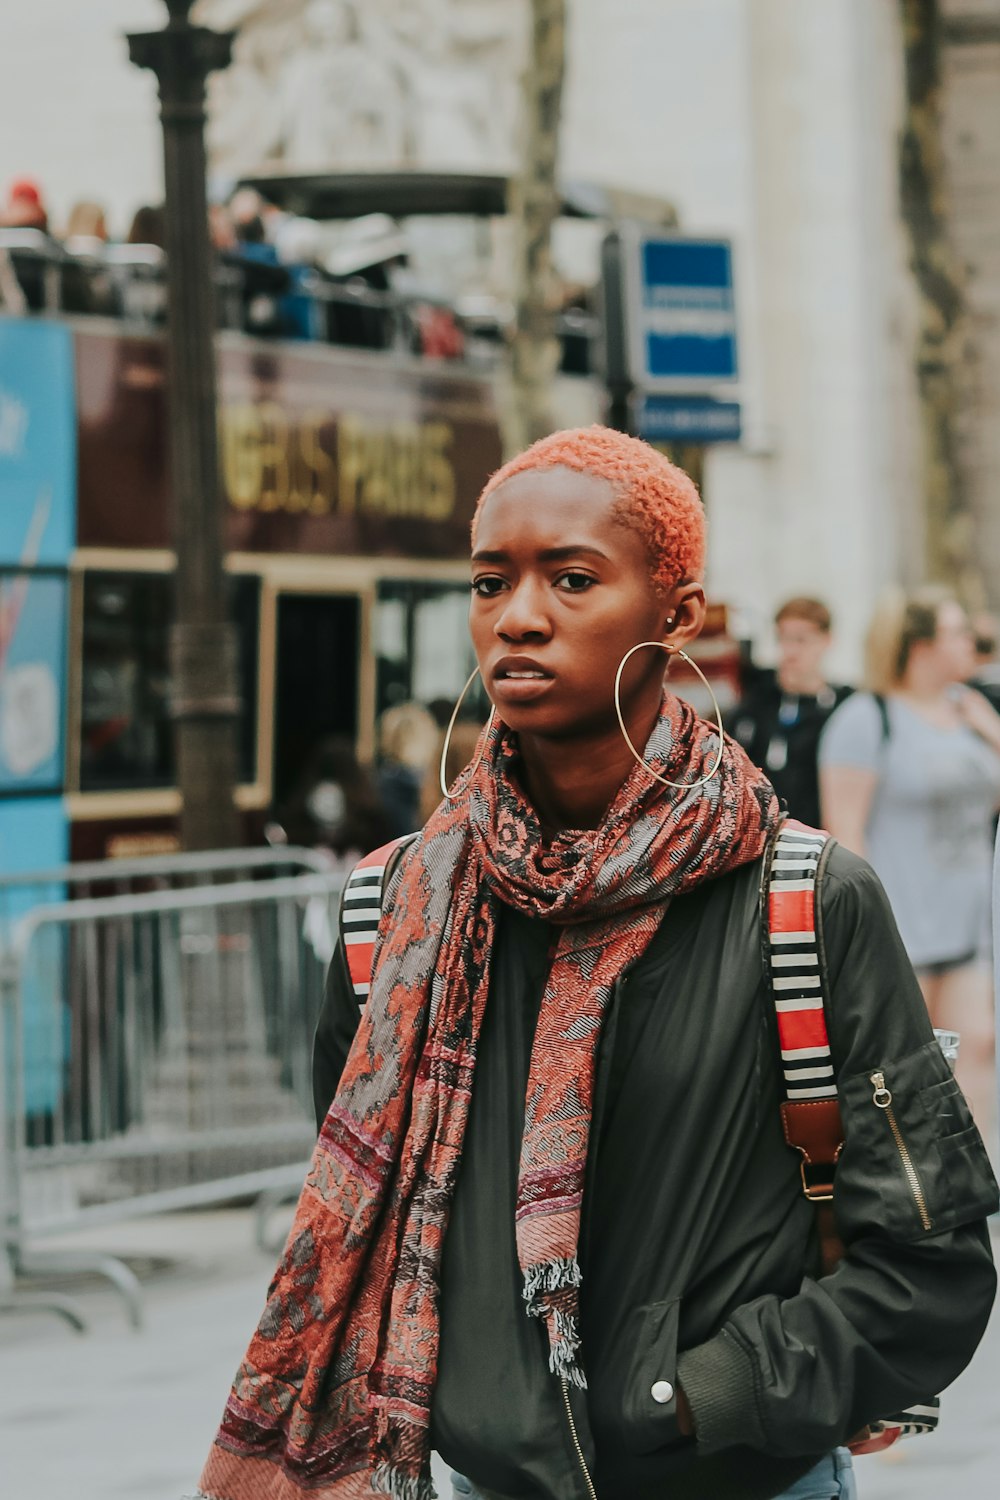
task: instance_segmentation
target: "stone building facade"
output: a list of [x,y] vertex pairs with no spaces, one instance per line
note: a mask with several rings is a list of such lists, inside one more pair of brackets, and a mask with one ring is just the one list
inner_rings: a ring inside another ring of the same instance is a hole
[[[570,25],[562,150],[564,176],[610,183],[672,201],[686,231],[727,234],[735,246],[743,365],[744,442],[709,453],[704,485],[712,523],[710,589],[738,608],[745,628],[765,647],[773,607],[790,592],[813,591],[828,599],[839,620],[838,671],[855,672],[867,614],[885,582],[917,580],[923,571],[919,415],[913,371],[917,310],[906,235],[900,225],[897,152],[904,97],[898,0],[568,0]],[[506,170],[515,159],[519,73],[525,56],[526,0],[200,0],[198,15],[207,25],[240,27],[234,66],[212,86],[212,168],[220,179],[269,165],[301,170],[398,166]],[[0,72],[1,130],[0,178],[32,171],[47,181],[62,212],[74,196],[104,197],[123,219],[127,206],[159,196],[158,142],[152,80],[129,67],[120,31],[163,24],[159,0],[49,0],[8,15]],[[976,522],[975,545],[990,598],[1000,604],[1000,51],[986,23],[1000,20],[1000,0],[940,0],[951,28],[945,50],[944,130],[954,242],[965,271],[967,358],[963,361],[962,465]],[[47,40],[55,26],[63,39],[58,63]]]

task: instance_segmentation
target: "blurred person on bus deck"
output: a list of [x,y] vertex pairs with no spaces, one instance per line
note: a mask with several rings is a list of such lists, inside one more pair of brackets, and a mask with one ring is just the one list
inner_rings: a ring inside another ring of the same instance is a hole
[[0,226],[10,228],[36,229],[44,233],[48,233],[48,214],[39,185],[33,178],[24,177],[13,180],[9,185],[3,207],[0,211]]
[[163,205],[141,205],[134,213],[126,239],[129,245],[152,245],[164,250],[166,243],[166,230],[165,211]]
[[966,685],[974,667],[973,633],[963,607],[947,588],[930,586],[907,593],[894,588],[880,601],[867,636],[867,691],[854,694],[830,719],[819,746],[823,824],[841,844],[869,860],[884,886],[934,1026],[962,1036],[956,1072],[984,1137],[993,1142],[995,1112],[993,1020],[990,987],[990,902],[993,815],[1000,804],[1000,718],[983,695]]
[[68,216],[63,237],[64,241],[90,241],[105,244],[109,238],[105,211],[99,203],[91,200],[79,200],[73,205]]
[[803,596],[787,600],[776,613],[775,626],[778,651],[777,668],[758,670],[731,716],[731,731],[755,764],[764,770],[790,815],[811,826],[820,826],[817,756],[820,733],[831,714],[852,692],[850,687],[828,683],[823,663],[832,641],[832,621],[829,609],[820,600]]
[[420,828],[424,820],[421,814],[421,790],[439,746],[439,736],[436,723],[428,709],[418,702],[405,702],[386,709],[378,722],[379,750],[378,785],[382,806],[392,837],[401,837]]

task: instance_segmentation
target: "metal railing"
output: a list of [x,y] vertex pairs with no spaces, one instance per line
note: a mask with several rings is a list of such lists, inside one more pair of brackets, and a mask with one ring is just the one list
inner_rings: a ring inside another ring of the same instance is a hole
[[[311,1043],[333,945],[341,876],[333,872],[68,901],[37,907],[18,921],[0,964],[0,1112],[5,1148],[0,1159],[0,1305],[11,1306],[34,1271],[58,1269],[93,1270],[112,1278],[139,1319],[138,1286],[127,1267],[109,1257],[41,1253],[37,1244],[48,1237],[147,1213],[197,1206],[245,1195],[293,1191],[302,1181],[315,1136],[311,1097]],[[45,1306],[74,1317],[72,1306],[47,1296]]]
[[296,873],[328,874],[333,866],[330,856],[323,851],[297,846],[283,845],[74,862],[32,871],[0,874],[0,951],[9,944],[16,925],[35,905],[56,903],[68,896],[73,898],[133,894],[211,884],[259,875],[272,877]]

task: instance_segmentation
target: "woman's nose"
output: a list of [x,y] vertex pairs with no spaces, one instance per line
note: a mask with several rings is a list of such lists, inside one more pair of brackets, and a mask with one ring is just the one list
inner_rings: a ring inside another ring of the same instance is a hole
[[546,638],[550,633],[550,621],[543,605],[543,590],[529,580],[525,580],[512,589],[494,626],[496,634],[502,639],[517,640],[528,638]]

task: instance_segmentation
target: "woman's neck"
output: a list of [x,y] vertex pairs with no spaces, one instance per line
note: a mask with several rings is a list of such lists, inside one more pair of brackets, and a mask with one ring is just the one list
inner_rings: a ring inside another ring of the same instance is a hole
[[949,679],[944,677],[929,663],[911,663],[898,684],[897,691],[913,702],[930,707],[940,705],[948,700],[948,691],[952,684]]
[[[570,741],[549,740],[521,734],[520,745],[524,789],[535,810],[546,835],[552,837],[566,829],[591,829],[599,826],[609,806],[635,764],[619,730],[614,730]],[[636,744],[645,744],[652,727],[651,723],[646,733]]]
[[897,694],[920,717],[929,723],[940,728],[951,729],[960,717],[956,706],[949,695],[950,681],[942,679],[937,672],[917,670],[907,670],[898,685]]

